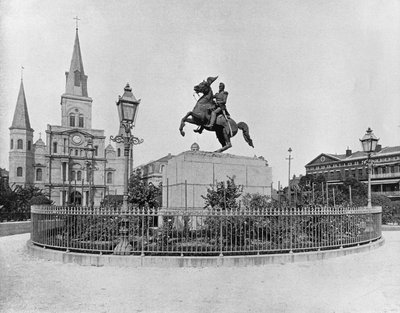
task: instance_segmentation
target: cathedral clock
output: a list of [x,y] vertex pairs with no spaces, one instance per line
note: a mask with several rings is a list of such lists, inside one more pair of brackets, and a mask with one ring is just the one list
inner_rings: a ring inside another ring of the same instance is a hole
[[82,140],[80,136],[78,135],[74,135],[72,138],[73,143],[76,144],[80,144]]

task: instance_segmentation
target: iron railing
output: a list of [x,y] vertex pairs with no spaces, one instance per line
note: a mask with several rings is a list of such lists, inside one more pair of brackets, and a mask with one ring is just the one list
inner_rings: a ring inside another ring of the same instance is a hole
[[[252,210],[246,209],[225,210],[215,209],[200,209],[187,211],[168,209],[129,208],[128,212],[124,213],[128,220],[128,239],[132,246],[132,255],[193,255],[197,256],[218,255],[261,254],[310,251],[339,248],[367,243],[381,238],[381,228],[382,210],[380,206],[371,209],[351,207],[328,207],[314,206],[302,208],[273,208]],[[34,244],[57,249],[95,253],[112,253],[120,238],[119,230],[122,224],[121,211],[109,208],[66,207],[50,206],[32,206],[31,212],[32,228],[31,240]]]

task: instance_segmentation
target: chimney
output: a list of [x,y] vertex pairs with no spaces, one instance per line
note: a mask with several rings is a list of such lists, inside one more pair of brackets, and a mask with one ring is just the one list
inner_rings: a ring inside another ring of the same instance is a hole
[[352,155],[352,150],[349,149],[349,147],[347,147],[346,152],[346,157],[348,157]]
[[376,152],[378,152],[382,150],[382,146],[379,144],[377,144],[375,151]]

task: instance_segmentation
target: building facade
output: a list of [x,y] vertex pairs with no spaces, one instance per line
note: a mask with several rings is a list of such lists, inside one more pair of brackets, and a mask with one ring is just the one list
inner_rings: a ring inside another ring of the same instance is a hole
[[169,154],[161,158],[154,161],[151,161],[145,164],[139,166],[133,169],[134,172],[139,172],[141,179],[147,183],[151,183],[156,186],[159,186],[162,181],[162,177],[164,169],[168,162],[168,160],[172,158],[174,156],[169,153]]
[[[123,194],[123,178],[124,164],[123,147],[118,143],[116,149],[110,144],[106,146],[105,141],[104,130],[92,128],[92,112],[93,100],[88,94],[88,76],[85,74],[83,64],[78,33],[77,28],[70,69],[65,75],[65,91],[61,96],[61,125],[48,125],[45,134],[45,143],[41,137],[33,144],[33,130],[30,125],[28,110],[23,81],[21,83],[13,120],[10,130],[9,175],[9,185],[35,185],[44,190],[57,205],[63,205],[67,204],[78,205],[100,204],[101,200],[108,194]],[[131,89],[128,84],[124,94],[132,94]]]
[[[305,165],[306,170],[306,174],[316,176],[323,175],[329,184],[340,184],[346,179],[351,177],[367,184],[368,180],[367,165],[366,166],[367,155],[361,151],[353,152],[348,148],[345,154],[334,154],[322,153]],[[375,152],[371,156],[373,163],[373,167],[371,175],[371,189],[372,193],[385,195],[394,200],[400,199],[400,146],[382,148],[381,145],[378,145]]]

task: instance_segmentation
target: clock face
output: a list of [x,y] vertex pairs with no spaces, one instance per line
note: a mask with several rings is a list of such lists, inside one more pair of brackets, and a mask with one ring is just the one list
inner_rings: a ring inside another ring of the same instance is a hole
[[81,139],[82,140],[80,136],[78,135],[76,135],[72,137],[72,141],[76,144],[77,144],[81,143]]

